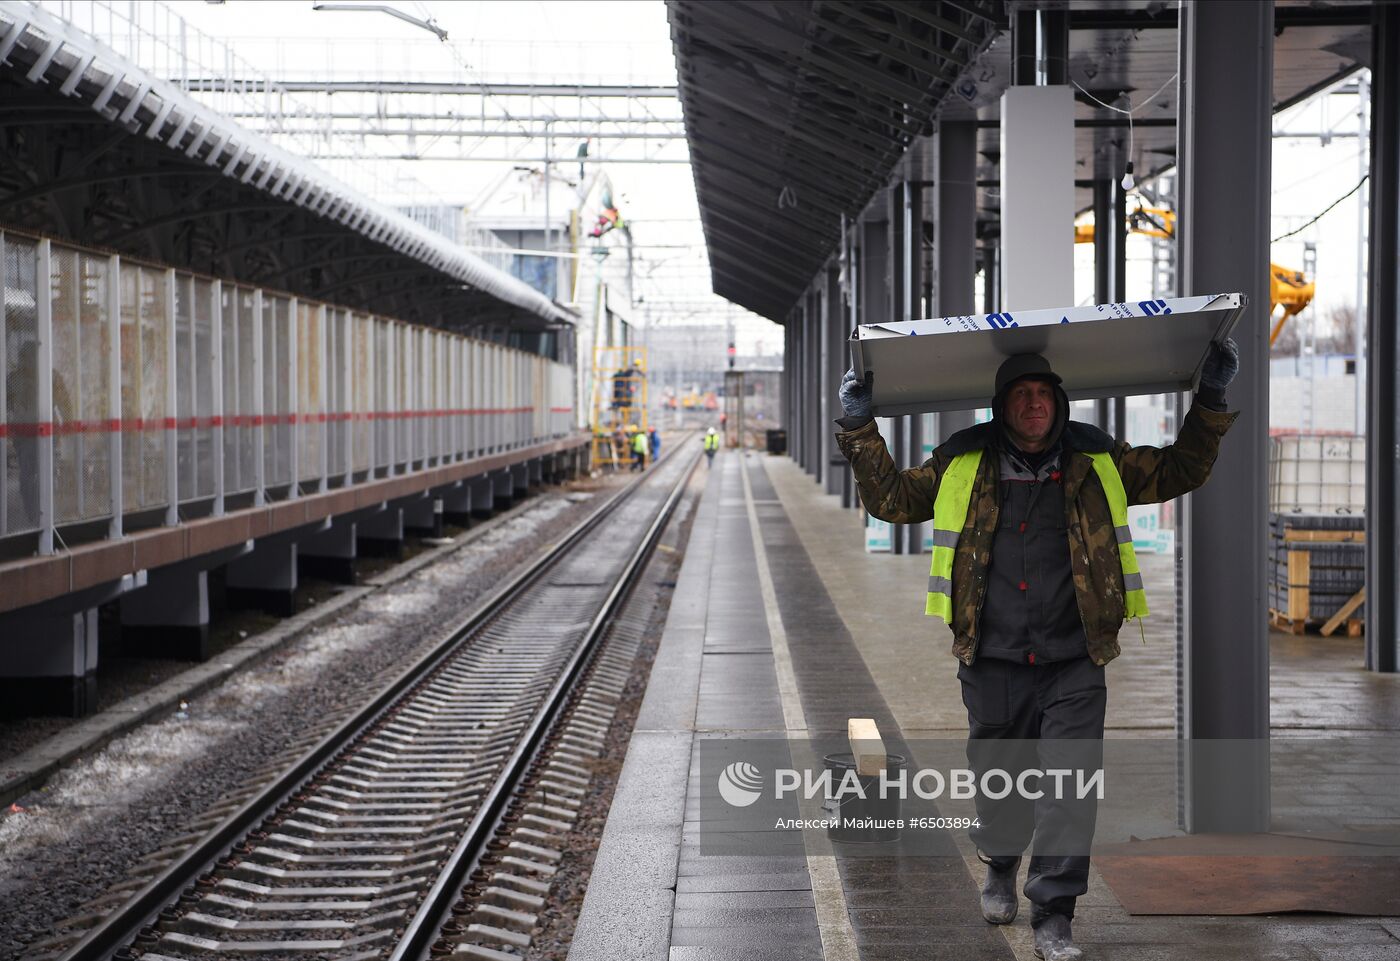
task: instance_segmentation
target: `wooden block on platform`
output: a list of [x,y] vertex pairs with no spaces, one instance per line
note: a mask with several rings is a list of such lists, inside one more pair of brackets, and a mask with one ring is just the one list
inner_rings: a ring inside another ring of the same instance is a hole
[[886,765],[886,751],[876,723],[870,718],[848,718],[848,738],[859,776],[871,776],[884,772]]
[[[1364,586],[1350,598],[1343,605],[1321,628],[1321,635],[1330,636],[1365,600],[1366,590]],[[1359,636],[1359,631],[1353,635],[1351,628],[1352,623],[1359,623],[1356,618],[1348,623],[1348,636]]]
[[1275,628],[1296,635],[1300,635],[1306,633],[1307,619],[1291,619],[1283,612],[1270,608],[1269,612],[1270,622]]

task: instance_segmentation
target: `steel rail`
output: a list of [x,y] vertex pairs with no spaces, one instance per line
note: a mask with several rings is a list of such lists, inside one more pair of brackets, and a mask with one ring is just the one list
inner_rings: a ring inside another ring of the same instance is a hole
[[510,798],[562,710],[605,633],[650,556],[700,460],[700,452],[696,451],[656,516],[536,714],[485,797],[479,803],[473,819],[410,922],[388,961],[416,961],[425,957],[465,879],[470,876],[500,822]]
[[[646,473],[610,497],[507,584],[452,625],[440,642],[387,684],[361,708],[187,850],[118,909],[105,917],[60,955],[57,961],[103,961],[129,942],[188,886],[297,791],[438,667],[456,654],[464,642],[495,618],[504,607],[521,596],[640,489],[652,475]],[[699,461],[699,454],[683,472],[681,481],[661,509],[664,516],[674,509],[674,498]],[[680,454],[679,443],[653,465],[653,469]],[[655,523],[642,540],[643,548],[652,543],[657,535]],[[630,581],[636,567],[636,554],[621,575]],[[603,608],[610,613],[618,593],[615,587]],[[576,658],[570,661],[570,671],[575,670]]]

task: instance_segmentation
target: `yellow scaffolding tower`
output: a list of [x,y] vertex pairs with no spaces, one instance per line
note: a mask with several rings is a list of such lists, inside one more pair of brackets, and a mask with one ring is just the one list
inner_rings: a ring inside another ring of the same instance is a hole
[[640,429],[644,434],[648,428],[648,410],[646,349],[642,347],[622,347],[600,346],[593,349],[591,421],[592,433],[592,463],[595,467],[607,465],[615,469],[631,463],[631,434]]

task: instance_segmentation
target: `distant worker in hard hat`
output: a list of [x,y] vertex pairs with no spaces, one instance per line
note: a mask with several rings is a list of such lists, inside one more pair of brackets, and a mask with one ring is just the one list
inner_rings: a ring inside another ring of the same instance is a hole
[[631,439],[632,460],[631,471],[645,471],[645,458],[649,446],[646,433],[635,429]]
[[712,467],[713,462],[715,455],[719,448],[720,437],[718,433],[714,427],[709,427],[703,438],[704,450],[707,461],[707,468]]
[[[949,623],[969,725],[967,756],[980,784],[982,771],[1074,768],[1101,769],[1106,696],[1104,666],[1121,652],[1117,637],[1125,619],[1146,616],[1147,602],[1128,527],[1127,506],[1163,502],[1195,490],[1207,481],[1223,436],[1238,415],[1227,411],[1224,393],[1239,369],[1237,346],[1230,340],[1210,347],[1195,400],[1173,445],[1131,447],[1090,424],[1070,421],[1068,397],[1048,362],[1038,354],[1012,355],[996,371],[991,421],[956,433],[919,467],[897,471],[872,418],[872,387],[848,371],[838,391],[844,412],[836,440],[854,470],[862,501],[872,516],[894,523],[933,522],[933,553],[924,611]],[[1024,893],[1031,903],[1035,955],[1048,961],[1071,961],[1081,956],[1070,931],[1077,897],[1085,893],[1096,811],[1095,796],[1059,798],[1040,780],[1041,799],[1032,785],[996,800],[978,794],[972,840],[988,870],[981,896],[983,918],[993,924],[1009,924],[1017,914],[1016,876],[1022,853],[1032,846]]]

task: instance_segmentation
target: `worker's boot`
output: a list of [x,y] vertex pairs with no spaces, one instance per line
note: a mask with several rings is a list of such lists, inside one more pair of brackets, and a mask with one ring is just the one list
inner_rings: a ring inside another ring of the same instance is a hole
[[984,920],[993,924],[1008,924],[1015,920],[1018,910],[1018,898],[1016,888],[1017,874],[1020,862],[1019,856],[1008,868],[999,869],[984,855],[979,850],[977,858],[987,865],[987,876],[981,892],[981,909]]
[[1082,956],[1082,951],[1074,945],[1071,930],[1071,920],[1063,914],[1052,914],[1037,922],[1033,929],[1035,957],[1044,961],[1078,961]]

